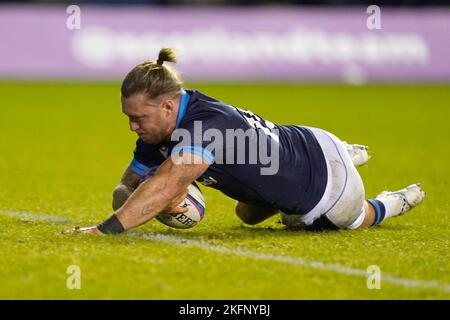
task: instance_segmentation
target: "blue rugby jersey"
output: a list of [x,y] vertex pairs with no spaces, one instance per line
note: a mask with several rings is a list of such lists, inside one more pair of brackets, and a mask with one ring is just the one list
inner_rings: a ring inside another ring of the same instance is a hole
[[[275,208],[289,214],[306,214],[319,202],[325,190],[327,182],[327,166],[321,147],[312,133],[307,127],[288,125],[276,125],[248,111],[237,108],[207,96],[195,90],[185,90],[181,97],[175,133],[182,136],[190,133],[192,140],[170,141],[157,145],[147,144],[138,138],[130,168],[144,179],[153,175],[160,164],[174,153],[178,154],[187,152],[199,156],[210,165],[208,170],[196,181],[219,190],[226,195],[236,200],[255,205]],[[278,170],[269,174],[262,174],[264,168],[269,169],[268,159],[276,154],[280,157]],[[260,151],[265,142],[267,160],[250,161],[255,150]],[[228,140],[226,135],[239,129],[246,134],[239,145],[237,138],[231,135]],[[216,138],[221,134],[224,139]]]

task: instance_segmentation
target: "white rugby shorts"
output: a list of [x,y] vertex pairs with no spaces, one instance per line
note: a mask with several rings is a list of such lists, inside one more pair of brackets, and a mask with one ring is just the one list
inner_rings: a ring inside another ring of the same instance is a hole
[[365,192],[363,182],[346,149],[343,142],[334,135],[322,129],[309,127],[320,144],[326,160],[328,177],[326,189],[319,203],[309,212],[304,215],[288,215],[281,213],[283,223],[289,226],[297,227],[306,226],[304,227],[312,226],[325,217],[337,228],[342,229],[356,229],[362,224],[365,215],[363,207],[365,199]]

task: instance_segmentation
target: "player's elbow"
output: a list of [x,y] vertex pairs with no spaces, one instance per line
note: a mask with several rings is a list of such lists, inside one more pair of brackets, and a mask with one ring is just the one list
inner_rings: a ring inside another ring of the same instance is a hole
[[112,205],[114,211],[118,210],[126,202],[129,197],[133,192],[133,190],[129,187],[121,183],[113,190],[113,195],[112,193],[113,198]]

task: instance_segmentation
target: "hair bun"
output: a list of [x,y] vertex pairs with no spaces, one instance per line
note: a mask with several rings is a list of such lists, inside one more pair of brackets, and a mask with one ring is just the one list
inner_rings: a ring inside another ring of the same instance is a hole
[[177,61],[176,55],[174,50],[171,48],[162,48],[159,52],[157,62],[156,61],[157,64],[162,66],[165,61],[176,63]]

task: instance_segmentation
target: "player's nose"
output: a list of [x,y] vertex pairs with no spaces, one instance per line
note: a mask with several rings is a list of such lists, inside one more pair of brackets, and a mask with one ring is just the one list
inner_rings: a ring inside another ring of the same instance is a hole
[[129,122],[130,128],[131,131],[136,131],[139,127],[139,125],[135,122],[131,121]]

